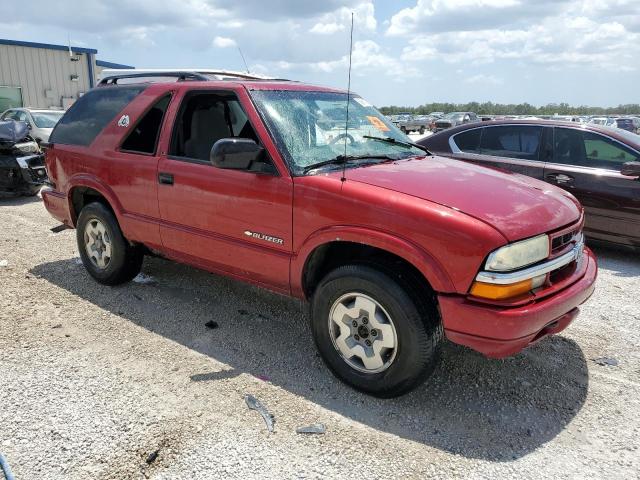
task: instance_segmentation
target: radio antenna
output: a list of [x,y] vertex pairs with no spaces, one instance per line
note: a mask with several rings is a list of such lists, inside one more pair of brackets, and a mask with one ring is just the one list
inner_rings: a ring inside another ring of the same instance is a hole
[[353,38],[354,14],[355,13],[351,12],[351,20],[350,39],[349,56],[348,79],[347,91],[346,110],[345,130],[344,145],[344,160],[341,180],[343,183],[346,179],[346,160],[347,150],[348,128],[349,114],[350,92],[351,73],[352,63]]
[[244,64],[246,71],[249,75],[251,73],[247,64],[245,58],[239,45],[237,47]]

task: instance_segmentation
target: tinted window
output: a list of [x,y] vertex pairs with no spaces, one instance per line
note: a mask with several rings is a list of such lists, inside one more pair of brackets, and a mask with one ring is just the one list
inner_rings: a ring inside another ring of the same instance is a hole
[[538,160],[538,153],[542,135],[542,127],[534,126],[498,126],[484,128],[480,150],[483,155],[487,155],[532,160]]
[[478,153],[479,149],[481,134],[483,129],[477,128],[478,129],[469,130],[456,135],[455,134],[454,141],[455,143],[462,152]]
[[591,132],[579,130],[560,128],[555,128],[554,139],[554,162],[558,163],[615,170],[619,170],[623,163],[639,160],[638,155],[616,142],[605,137]]
[[104,127],[134,98],[146,87],[137,85],[124,87],[101,87],[90,91],[77,100],[69,109],[55,127],[50,138],[51,143],[87,146],[91,143]]
[[165,96],[157,102],[151,108],[134,127],[131,132],[123,143],[121,149],[123,150],[148,154],[154,154],[158,138],[164,115],[169,104],[170,96]]

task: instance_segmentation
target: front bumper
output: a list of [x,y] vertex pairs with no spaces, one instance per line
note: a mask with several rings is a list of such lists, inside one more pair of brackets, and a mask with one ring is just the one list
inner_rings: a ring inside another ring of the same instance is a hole
[[30,155],[18,157],[11,155],[0,155],[0,193],[12,195],[25,194],[32,194],[38,191],[44,184],[47,179],[46,170],[44,164],[44,159],[42,155]]
[[499,358],[513,355],[533,343],[548,335],[558,333],[568,326],[578,313],[578,306],[586,301],[594,291],[597,269],[595,255],[585,246],[580,264],[572,276],[570,284],[565,288],[547,297],[516,307],[502,307],[484,304],[469,299],[465,296],[439,295],[439,302],[446,337],[453,342],[467,346],[490,357]]

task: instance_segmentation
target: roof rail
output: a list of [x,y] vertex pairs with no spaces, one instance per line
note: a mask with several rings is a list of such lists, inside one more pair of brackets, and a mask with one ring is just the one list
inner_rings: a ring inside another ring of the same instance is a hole
[[[118,84],[120,79],[147,79],[146,81],[152,82],[155,77],[159,81],[166,81],[167,78],[176,78],[176,81],[184,81],[188,80],[195,81],[228,80],[246,79],[257,80],[266,80],[271,78],[265,76],[241,72],[213,69],[104,69],[100,74],[99,86]],[[127,83],[137,83],[134,81]]]

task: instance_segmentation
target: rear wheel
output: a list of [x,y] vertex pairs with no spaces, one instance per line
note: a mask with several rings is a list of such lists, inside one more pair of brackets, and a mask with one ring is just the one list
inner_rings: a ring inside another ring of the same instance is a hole
[[402,126],[400,129],[402,132],[406,134],[407,132],[407,131],[406,127]]
[[421,126],[419,130],[420,135],[421,134],[424,134],[425,132],[425,127],[423,126]]
[[429,299],[419,298],[407,282],[389,272],[367,265],[347,265],[339,268],[328,274],[318,287],[314,295],[312,309],[312,330],[315,342],[325,362],[337,377],[355,388],[380,397],[393,397],[405,393],[419,385],[434,369],[439,359],[442,329],[436,309]]
[[130,245],[123,235],[114,214],[102,203],[95,202],[86,206],[81,210],[76,227],[76,233],[79,252],[83,263],[89,274],[100,283],[108,285],[117,285],[128,281],[135,277],[140,271],[143,259],[143,254],[140,247]]

